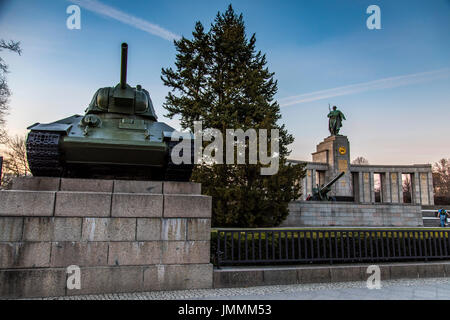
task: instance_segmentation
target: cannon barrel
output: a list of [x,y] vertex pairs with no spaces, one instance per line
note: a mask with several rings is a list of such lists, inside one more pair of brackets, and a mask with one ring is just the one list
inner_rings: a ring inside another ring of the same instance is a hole
[[126,86],[127,66],[127,55],[128,47],[127,43],[122,43],[121,48],[121,66],[120,83],[120,87],[125,90]]
[[321,188],[321,191],[325,190],[333,185],[338,179],[342,177],[345,173],[343,170],[342,172],[341,172],[325,185]]

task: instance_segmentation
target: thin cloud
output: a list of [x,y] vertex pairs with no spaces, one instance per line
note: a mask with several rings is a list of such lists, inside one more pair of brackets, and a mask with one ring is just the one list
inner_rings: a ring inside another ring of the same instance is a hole
[[351,85],[350,85],[308,93],[284,98],[279,100],[280,106],[284,107],[303,103],[326,99],[328,98],[359,93],[372,90],[392,88],[403,86],[435,80],[445,78],[450,75],[450,69],[448,68],[438,70],[392,77]]
[[68,0],[71,2],[85,9],[121,22],[148,33],[170,41],[177,40],[181,38],[179,35],[175,34],[170,31],[150,22],[119,10],[115,8],[108,5],[102,3],[96,0]]

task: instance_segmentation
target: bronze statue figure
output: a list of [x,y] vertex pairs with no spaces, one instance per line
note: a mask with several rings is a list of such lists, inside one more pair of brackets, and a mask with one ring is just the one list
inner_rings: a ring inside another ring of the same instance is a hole
[[329,114],[327,116],[329,119],[329,130],[331,135],[338,135],[339,131],[342,126],[342,120],[346,120],[346,119],[343,113],[339,110],[338,110],[336,106],[333,106],[333,110],[330,110]]

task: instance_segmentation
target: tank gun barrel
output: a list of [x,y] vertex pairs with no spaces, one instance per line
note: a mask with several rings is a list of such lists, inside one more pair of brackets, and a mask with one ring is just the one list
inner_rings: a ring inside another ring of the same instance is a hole
[[321,188],[321,190],[325,190],[333,185],[336,181],[342,177],[345,173],[343,170],[341,173],[340,173],[325,185]]
[[126,88],[127,66],[127,55],[128,47],[127,43],[122,43],[121,48],[121,67],[120,82],[120,86],[123,90],[124,89]]

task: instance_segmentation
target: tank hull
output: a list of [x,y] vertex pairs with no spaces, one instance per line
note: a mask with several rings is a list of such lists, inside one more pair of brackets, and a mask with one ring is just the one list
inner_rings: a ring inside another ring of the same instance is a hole
[[62,149],[65,155],[65,160],[67,164],[78,164],[83,163],[87,164],[116,165],[133,165],[153,167],[163,167],[165,162],[168,148],[165,143],[156,143],[156,142],[144,144],[128,144],[124,141],[117,141],[104,139],[100,141],[91,140],[87,141],[80,139],[75,139],[68,137],[64,137],[62,144]]
[[75,115],[49,124],[36,124],[30,127],[30,132],[27,139],[27,152],[31,173],[36,176],[50,176],[92,178],[115,178],[141,180],[146,179],[188,181],[194,165],[173,165],[170,158],[171,148],[174,144],[170,141],[170,136],[174,129],[164,123],[144,119],[105,115],[96,116],[99,120],[96,126],[83,126],[84,116]]

